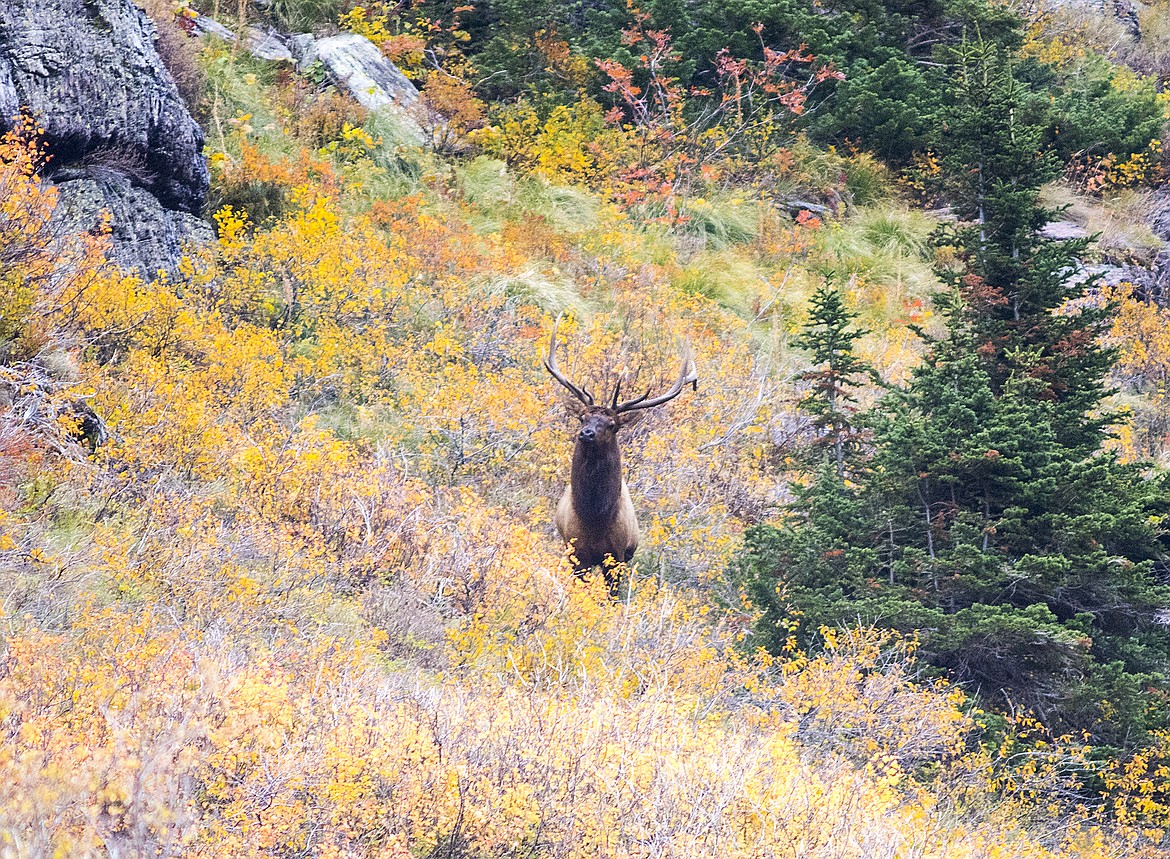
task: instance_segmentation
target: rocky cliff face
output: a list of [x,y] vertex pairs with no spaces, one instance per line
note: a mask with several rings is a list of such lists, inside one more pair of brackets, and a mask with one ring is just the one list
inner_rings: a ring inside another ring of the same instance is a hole
[[51,160],[48,177],[60,185],[62,201],[61,223],[66,227],[89,229],[96,225],[103,207],[112,214],[116,259],[150,273],[175,267],[181,240],[210,232],[194,216],[201,211],[208,189],[208,169],[202,153],[204,137],[154,48],[155,30],[148,17],[129,0],[0,0],[0,122],[7,127],[21,110],[32,112],[44,129]]
[[176,270],[186,245],[190,243],[207,243],[214,240],[214,232],[210,224],[193,214],[164,208],[150,192],[136,185],[125,175],[115,170],[90,169],[75,178],[64,180],[58,175],[59,203],[52,222],[61,232],[72,234],[109,228],[113,259],[126,268],[134,268],[151,278],[161,270],[170,274]]
[[[243,44],[255,57],[272,62],[294,62],[303,74],[318,64],[338,89],[347,92],[359,103],[371,111],[387,110],[395,115],[415,144],[424,145],[427,138],[418,120],[424,112],[419,90],[367,37],[354,33],[343,33],[321,38],[308,34],[286,35],[249,26],[243,34]],[[200,15],[194,21],[195,32],[234,43],[238,37],[233,31],[206,15]]]

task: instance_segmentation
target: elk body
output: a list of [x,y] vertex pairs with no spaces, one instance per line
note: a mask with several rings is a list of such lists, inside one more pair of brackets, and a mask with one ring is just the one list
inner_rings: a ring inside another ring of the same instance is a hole
[[640,420],[646,410],[661,405],[678,396],[688,383],[697,389],[697,375],[689,353],[684,353],[681,370],[675,384],[662,395],[650,398],[651,393],[620,403],[620,381],[609,405],[597,405],[591,393],[567,379],[559,370],[555,357],[559,319],[554,324],[545,365],[550,374],[573,395],[569,408],[581,421],[574,448],[570,481],[558,503],[554,519],[559,534],[572,550],[576,572],[581,575],[600,564],[611,590],[616,584],[611,562],[629,562],[637,548],[639,533],[635,512],[622,471],[618,432]]

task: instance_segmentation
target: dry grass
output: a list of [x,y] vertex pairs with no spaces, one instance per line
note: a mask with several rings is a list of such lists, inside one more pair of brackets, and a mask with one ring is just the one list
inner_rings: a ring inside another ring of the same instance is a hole
[[175,3],[171,0],[139,0],[139,4],[155,24],[157,35],[155,48],[174,81],[184,102],[197,120],[202,121],[207,118],[209,107],[204,99],[205,79],[198,57],[200,49],[198,39],[193,36],[184,25],[186,20],[175,16]]
[[1096,249],[1105,259],[1114,263],[1148,265],[1165,244],[1145,224],[1152,210],[1153,196],[1151,191],[1129,189],[1117,191],[1103,198],[1081,194],[1067,184],[1060,182],[1046,185],[1041,194],[1041,205],[1061,211],[1056,217],[1075,223],[1091,235],[1096,235]]

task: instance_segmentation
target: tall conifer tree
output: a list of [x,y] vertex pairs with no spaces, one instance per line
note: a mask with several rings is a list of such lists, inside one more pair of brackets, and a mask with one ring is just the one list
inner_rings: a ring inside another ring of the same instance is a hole
[[793,345],[808,352],[812,360],[812,367],[798,378],[810,386],[799,407],[811,415],[818,432],[816,447],[827,447],[831,452],[838,479],[844,480],[846,454],[856,449],[859,440],[854,418],[857,411],[857,400],[853,392],[865,379],[874,377],[874,369],[855,354],[854,343],[868,332],[854,326],[858,314],[847,309],[841,291],[831,284],[831,274],[816,290],[810,300],[809,318],[803,329],[792,341]]
[[940,144],[950,200],[959,223],[949,238],[961,249],[964,266],[947,277],[962,292],[968,311],[967,321],[997,394],[1014,374],[1024,374],[1040,382],[1035,394],[1054,403],[1056,428],[1063,441],[1091,451],[1101,443],[1109,415],[1092,414],[1106,393],[1104,377],[1112,356],[1097,340],[1109,310],[1081,301],[1095,282],[1078,271],[1089,240],[1054,241],[1043,238],[1039,231],[1056,213],[1039,205],[1040,186],[1058,174],[1059,162],[1043,148],[1043,127],[1027,122],[1032,95],[1015,77],[1012,58],[1005,48],[981,39],[967,39],[954,51],[953,99],[944,116]]
[[1103,405],[1109,355],[1096,338],[1108,310],[1085,302],[1086,282],[1076,276],[1082,243],[1047,242],[1037,232],[1050,215],[1038,203],[1039,186],[1051,173],[1036,129],[1023,121],[1025,96],[1005,51],[985,43],[970,43],[957,53],[945,161],[957,223],[946,238],[957,247],[961,266],[944,273],[953,288],[936,299],[949,327],[946,336],[927,339],[927,355],[906,386],[892,391],[864,418],[872,434],[870,456],[850,486],[823,476],[800,494],[793,521],[779,529],[760,528],[750,533],[737,567],[761,598],[774,593],[761,627],[761,641],[775,647],[785,604],[807,629],[823,624],[869,623],[922,632],[922,654],[991,705],[1029,708],[1055,729],[1084,731],[1101,743],[1132,744],[1167,719],[1154,705],[1167,688],[1170,642],[1159,616],[1170,604],[1170,589],[1158,582],[1167,554],[1160,522],[1167,510],[1166,480],[1144,477],[1141,466],[1121,463],[1104,445],[1111,420]]

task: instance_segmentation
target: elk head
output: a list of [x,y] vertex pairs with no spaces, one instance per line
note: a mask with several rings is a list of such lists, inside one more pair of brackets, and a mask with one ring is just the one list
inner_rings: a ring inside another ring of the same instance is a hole
[[581,421],[574,448],[570,483],[558,503],[554,522],[562,538],[573,550],[576,571],[581,574],[600,564],[612,591],[616,584],[607,556],[614,562],[628,562],[636,549],[639,535],[636,517],[626,484],[622,476],[618,431],[640,420],[647,410],[661,405],[677,397],[689,383],[697,391],[698,376],[689,349],[684,350],[680,372],[672,387],[659,396],[651,397],[651,391],[628,401],[620,401],[620,380],[608,405],[598,405],[589,390],[573,383],[561,373],[556,361],[558,318],[553,326],[545,366],[551,375],[573,395],[569,408]]

